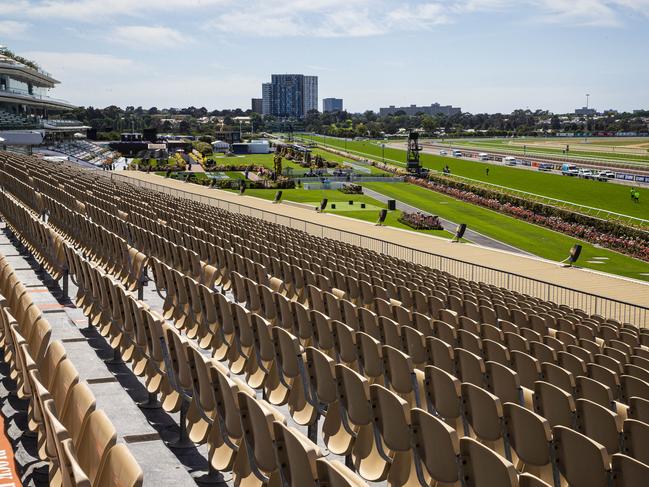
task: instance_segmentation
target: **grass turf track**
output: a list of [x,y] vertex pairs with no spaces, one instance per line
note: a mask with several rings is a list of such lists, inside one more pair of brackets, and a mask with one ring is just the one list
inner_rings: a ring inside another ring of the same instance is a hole
[[[611,150],[606,150],[607,146],[593,143],[593,150],[588,150],[583,138],[562,140],[554,139],[546,140],[530,139],[527,148],[527,155],[533,158],[533,154],[542,155],[563,156],[563,148],[568,144],[570,148],[570,155],[576,158],[605,160],[614,163],[624,163],[638,165],[638,167],[649,166],[649,153],[642,154],[618,152]],[[450,144],[454,147],[470,147],[506,151],[517,152],[523,155],[525,151],[524,147],[526,139],[518,139],[514,141],[499,139],[474,140],[460,139],[445,140],[443,145]],[[558,144],[545,146],[539,143],[544,141]],[[563,147],[557,147],[559,143]],[[620,148],[625,146],[620,144]]]
[[[547,197],[558,199],[580,205],[589,206],[649,220],[649,190],[641,190],[640,204],[633,203],[630,197],[630,188],[624,185],[589,180],[491,164],[421,153],[421,162],[424,167],[440,171],[448,164],[453,174]],[[366,141],[347,141],[348,150],[352,150],[378,161],[382,161],[382,148],[374,142]],[[385,147],[385,157],[387,162],[395,161],[404,164],[406,151]],[[326,144],[338,148],[344,148],[344,140],[326,137]],[[323,136],[304,136],[319,143],[323,142]],[[487,167],[491,170],[488,177],[485,170]]]
[[[649,271],[649,263],[644,262],[609,250],[599,248],[575,238],[538,226],[477,206],[407,183],[364,183],[366,187],[425,211],[456,222],[467,223],[469,228],[490,237],[541,257],[556,261],[560,261],[566,258],[571,247],[576,243],[580,243],[584,248],[577,264],[579,266],[642,280],[649,281]],[[596,257],[604,257],[607,259],[593,259]],[[593,263],[598,261],[604,262],[603,264]]]

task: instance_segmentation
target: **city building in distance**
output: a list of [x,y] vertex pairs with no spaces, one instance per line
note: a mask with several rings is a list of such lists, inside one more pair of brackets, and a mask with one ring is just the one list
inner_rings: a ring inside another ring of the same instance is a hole
[[339,98],[323,98],[323,112],[343,111],[343,99]]
[[262,114],[267,115],[284,118],[303,118],[309,110],[318,110],[318,80],[317,76],[307,76],[300,74],[275,74],[271,76],[271,82],[262,84]]
[[597,110],[593,108],[582,107],[582,108],[575,109],[575,115],[582,116],[593,116],[597,114]]
[[379,115],[384,116],[392,115],[398,112],[403,112],[407,115],[412,116],[422,113],[433,116],[439,114],[447,116],[457,115],[461,113],[461,108],[449,105],[443,106],[438,103],[434,103],[429,106],[421,106],[411,105],[407,107],[396,107],[393,105],[384,108],[380,108]]
[[304,115],[313,110],[318,110],[318,76],[304,76]]
[[262,115],[270,115],[271,113],[272,83],[262,83]]
[[263,98],[252,98],[251,101],[251,109],[253,113],[262,114],[263,112]]

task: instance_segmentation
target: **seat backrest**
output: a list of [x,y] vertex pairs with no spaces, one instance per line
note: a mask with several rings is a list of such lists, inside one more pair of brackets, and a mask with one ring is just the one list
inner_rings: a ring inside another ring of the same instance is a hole
[[621,454],[616,454],[612,456],[612,487],[633,487],[642,485],[646,485],[649,474],[649,465],[638,460]]
[[61,482],[63,487],[90,487],[91,485],[90,481],[81,467],[78,462],[72,440],[68,438],[60,442],[61,448],[59,451],[59,465],[61,472]]
[[633,419],[627,419],[623,425],[623,453],[632,457],[644,463],[649,465],[649,448],[646,447],[649,445],[649,424]]
[[542,381],[537,381],[534,386],[534,391],[533,400],[535,412],[541,416],[546,418],[551,426],[564,426],[570,428],[575,426],[575,416],[576,406],[572,395],[553,385]]
[[421,406],[418,387],[415,377],[414,367],[409,356],[397,349],[387,345],[383,345],[382,350],[383,366],[387,383],[391,389],[406,399],[413,405]]
[[68,400],[69,394],[72,388],[79,380],[79,375],[77,370],[70,359],[65,358],[61,361],[56,368],[49,390],[51,391],[56,407],[57,411],[64,411]]
[[586,362],[581,358],[569,352],[558,352],[557,355],[558,365],[572,373],[574,377],[586,374]]
[[607,487],[609,476],[609,457],[606,451],[605,447],[574,430],[563,426],[554,426],[553,431],[555,454],[560,472],[571,487]]
[[599,381],[583,376],[578,376],[576,379],[576,395],[575,397],[587,399],[607,408],[612,408],[613,404],[613,395],[609,387]]
[[[509,367],[511,363],[510,351],[501,342],[488,339],[483,339],[482,344],[484,357],[486,361],[496,362]],[[492,325],[484,325],[488,327]]]
[[539,361],[535,358],[528,354],[520,351],[516,350],[511,352],[512,368],[518,373],[521,384],[525,387],[532,389],[536,381],[540,380],[541,370]]
[[284,418],[268,404],[258,400],[243,392],[238,392],[237,396],[241,417],[241,423],[246,443],[249,448],[249,456],[248,460],[253,467],[253,472],[256,468],[262,475],[269,476],[277,469],[276,459],[273,446],[274,432],[273,425],[274,421],[280,421]]
[[547,362],[543,362],[541,365],[542,375],[543,381],[553,384],[558,387],[567,392],[573,395],[576,385],[575,379],[571,372],[553,363]]
[[620,375],[620,400],[623,402],[628,404],[631,397],[638,397],[649,400],[649,384],[643,380],[629,375]]
[[453,427],[457,419],[461,417],[461,383],[456,377],[437,367],[428,365],[425,369],[425,383],[427,399],[428,399],[430,412],[438,415],[445,420]]
[[416,455],[429,475],[436,482],[453,484],[461,479],[461,473],[459,461],[460,450],[458,436],[455,429],[428,412],[414,407],[411,411],[411,427],[412,441]]
[[317,478],[316,463],[316,459],[323,455],[318,447],[296,429],[288,427],[279,421],[273,422],[274,434],[274,448],[282,478],[285,486],[296,487],[308,485],[314,485]]
[[645,423],[649,423],[649,400],[644,399],[636,397],[631,397],[628,402],[629,406],[628,413],[628,417],[634,419],[645,422]]
[[464,485],[467,487],[518,487],[517,474],[513,465],[508,461],[474,439],[467,437],[460,438],[460,450],[463,466],[463,473]]
[[380,433],[383,442],[390,450],[398,452],[408,451],[410,448],[410,439],[407,435],[403,435],[404,431],[408,431],[410,422],[410,409],[407,402],[391,391],[380,385],[373,383],[370,387],[370,403],[373,413],[373,419],[374,425]]
[[340,364],[336,364],[335,369],[338,399],[341,405],[345,410],[350,422],[354,425],[361,426],[370,424],[372,420],[372,416],[371,409],[369,405],[369,383],[367,379],[345,365]]
[[326,404],[330,404],[336,401],[336,385],[334,369],[335,361],[330,357],[314,347],[308,347],[305,349],[306,359],[306,367],[309,380],[317,400],[321,403]]
[[522,405],[524,400],[522,390],[517,373],[508,367],[496,362],[489,361],[485,363],[486,369],[487,389],[499,398],[503,403],[507,402],[511,402]]
[[428,358],[430,364],[443,370],[450,374],[455,374],[455,353],[453,347],[444,341],[432,336],[426,336],[426,346]]
[[78,443],[75,445],[79,461],[81,467],[88,476],[93,485],[106,460],[108,450],[115,445],[117,436],[114,427],[104,412],[98,409],[92,412],[80,434]]
[[140,487],[143,483],[143,473],[139,465],[128,449],[125,444],[117,444],[109,450],[103,467],[94,485],[96,487]]
[[552,436],[550,424],[546,419],[515,403],[505,403],[503,406],[505,430],[509,443],[521,461],[528,465],[535,467],[547,466],[551,462],[550,451]]
[[621,417],[609,409],[595,403],[586,399],[576,399],[577,412],[576,417],[579,431],[606,447],[609,454],[613,454],[619,452],[621,435],[623,426]]
[[463,382],[471,383],[479,387],[485,387],[486,383],[485,377],[486,371],[484,362],[482,358],[476,354],[462,348],[455,348],[455,361],[458,378]]
[[74,385],[70,391],[70,397],[65,409],[60,414],[61,421],[68,430],[74,443],[77,444],[79,439],[80,434],[88,420],[90,415],[96,409],[96,400],[91,390],[85,382],[79,382]]
[[492,442],[499,440],[503,435],[502,422],[503,414],[502,405],[498,397],[479,387],[469,383],[463,382],[461,386],[463,410],[468,421],[476,435],[482,441]]

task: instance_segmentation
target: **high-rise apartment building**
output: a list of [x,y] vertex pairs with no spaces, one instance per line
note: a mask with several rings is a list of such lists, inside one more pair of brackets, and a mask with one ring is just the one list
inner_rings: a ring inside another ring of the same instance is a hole
[[318,109],[318,78],[315,76],[306,76],[299,74],[275,74],[271,76],[271,83],[266,83],[262,84],[262,113],[265,115],[270,115],[283,118],[303,118],[309,110]]
[[318,110],[318,76],[304,76],[304,114],[306,115],[309,111],[314,110]]
[[323,112],[343,111],[343,99],[335,98],[323,98]]
[[253,113],[262,114],[263,112],[263,98],[252,98],[251,101],[251,110]]
[[271,115],[272,95],[272,83],[262,83],[262,115]]

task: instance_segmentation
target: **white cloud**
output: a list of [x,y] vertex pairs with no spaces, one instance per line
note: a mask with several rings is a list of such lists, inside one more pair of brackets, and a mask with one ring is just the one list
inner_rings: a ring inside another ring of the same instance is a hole
[[121,26],[114,29],[109,39],[129,46],[133,48],[164,48],[177,47],[194,41],[192,38],[184,35],[178,31],[168,27],[158,26],[151,26],[133,25],[131,26]]
[[128,58],[110,55],[75,52],[69,53],[61,52],[33,51],[22,53],[25,57],[33,60],[50,72],[62,83],[52,91],[51,96],[64,99],[78,105],[103,107],[111,105],[128,106],[205,106],[211,109],[217,108],[242,106],[242,100],[249,100],[251,94],[259,91],[259,78],[255,76],[232,74],[220,67],[218,76],[209,73],[196,75],[188,72],[180,76],[165,76],[166,68],[161,68]]
[[3,1],[2,8],[2,15],[8,16],[16,13],[20,13],[25,11],[30,5],[28,0],[9,0]]
[[349,37],[372,36],[394,32],[430,29],[442,24],[460,21],[463,15],[486,13],[514,14],[530,21],[558,23],[575,26],[618,26],[622,24],[624,14],[634,13],[649,17],[649,0],[439,0],[429,1],[413,0],[406,2],[395,0],[283,0],[253,0],[240,8],[223,10],[205,24],[208,29],[215,29],[225,33],[256,37]]
[[183,12],[192,9],[201,9],[229,3],[232,0],[44,0],[40,1],[33,1],[30,7],[27,11],[30,16],[49,18],[64,18],[87,22],[104,22],[107,17],[134,16],[143,16],[147,17],[156,12],[163,12],[167,13],[175,11]]
[[0,37],[15,38],[21,37],[29,27],[28,23],[18,21],[10,20],[0,20]]
[[398,8],[390,12],[387,17],[389,25],[394,26],[403,26],[404,29],[412,28],[425,29],[436,25],[448,23],[450,21],[448,7],[438,3],[426,3],[415,6],[406,6]]
[[92,80],[92,84],[84,86],[86,90],[98,82],[99,76],[118,71],[127,71],[132,72],[137,69],[137,63],[130,59],[106,54],[99,54],[84,52],[64,52],[30,51],[21,54],[25,57],[36,62],[64,84],[80,79],[87,80]]
[[380,21],[385,0],[378,0],[374,2],[367,0],[292,0],[281,1],[275,0],[254,0],[245,7],[232,11],[224,12],[207,22],[206,28],[219,30],[226,33],[260,37],[358,37],[378,35],[386,32]]
[[461,0],[456,2],[454,10],[458,13],[465,13],[491,11],[511,11],[523,10],[530,19],[551,23],[557,23],[572,26],[608,26],[612,27],[624,25],[622,17],[626,14],[640,14],[644,16],[649,16],[649,0],[511,0]]

